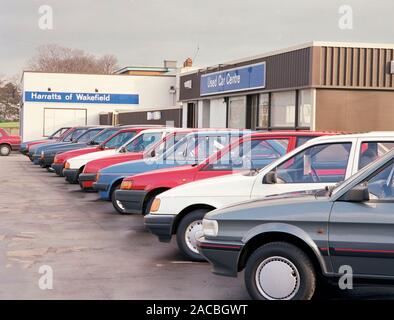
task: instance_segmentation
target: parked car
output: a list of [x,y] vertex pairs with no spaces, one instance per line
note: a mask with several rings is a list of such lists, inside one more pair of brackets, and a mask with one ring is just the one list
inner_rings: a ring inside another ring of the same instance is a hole
[[29,147],[38,144],[42,143],[59,141],[64,134],[71,128],[69,127],[63,127],[58,129],[48,137],[44,139],[43,139],[28,141],[21,143],[20,151],[23,155],[27,155],[29,150]]
[[7,131],[2,128],[0,128],[0,156],[7,156],[12,152],[10,151],[19,150],[20,148],[21,140],[20,136],[13,135],[9,135]]
[[150,214],[145,217],[145,223],[148,229],[163,242],[168,242],[175,234],[180,251],[189,259],[196,260],[202,259],[197,250],[197,239],[202,233],[202,219],[206,213],[215,209],[243,201],[291,192],[323,189],[327,186],[331,186],[349,177],[367,164],[384,154],[394,147],[394,132],[375,132],[377,133],[354,134],[319,137],[311,140],[254,174],[244,173],[237,174],[199,181],[177,187],[160,194],[153,201]]
[[103,136],[105,139],[107,129],[113,132],[113,127],[108,128],[108,126],[103,127],[99,126],[100,127],[90,128],[85,132],[74,141],[71,143],[60,145],[49,146],[42,150],[40,157],[38,162],[41,167],[45,168],[49,168],[52,164],[57,153],[84,148],[91,146],[96,146],[102,142]]
[[[83,169],[83,171],[79,176],[79,181],[80,185],[83,190],[91,189],[96,180],[98,171],[109,166],[130,161],[149,158],[160,155],[170,148],[189,133],[199,130],[197,129],[186,129],[178,128],[166,133],[160,141],[153,145],[148,145],[144,151],[138,151],[139,148],[138,143],[127,146],[123,149],[119,148],[117,153],[111,156],[107,156],[87,162]],[[149,135],[149,132],[145,133]]]
[[39,164],[39,160],[41,156],[41,151],[43,151],[46,147],[51,146],[58,145],[62,145],[71,143],[76,140],[84,133],[89,129],[93,127],[80,126],[82,127],[74,127],[67,131],[60,141],[52,142],[54,141],[49,141],[35,145],[29,147],[29,152],[28,154],[29,158],[33,163],[34,164],[38,165]]
[[168,168],[191,164],[195,165],[206,159],[206,158],[235,140],[240,138],[238,136],[244,133],[228,129],[223,129],[219,131],[214,130],[194,132],[187,135],[161,156],[147,159],[132,161],[115,165],[102,169],[98,172],[96,181],[93,185],[93,188],[99,191],[100,198],[104,200],[112,200],[114,191],[120,188],[121,182],[125,177],[162,168]]
[[87,147],[79,149],[67,151],[61,153],[57,153],[53,160],[52,167],[56,174],[63,177],[63,171],[66,161],[72,158],[86,154],[95,152],[99,152],[110,149],[114,149],[119,147],[134,137],[138,133],[147,128],[141,127],[114,127],[112,128],[107,128],[104,132],[94,139],[95,144],[98,144],[98,146]]
[[139,174],[123,179],[120,189],[115,191],[113,202],[114,208],[120,213],[148,214],[155,196],[174,187],[199,180],[231,174],[239,172],[243,170],[258,170],[312,138],[328,134],[324,132],[296,131],[283,131],[281,132],[257,132],[247,136],[241,137],[239,140],[197,165],[188,165],[179,167],[156,170],[141,174]]
[[207,214],[203,221],[204,238],[200,239],[198,243],[199,251],[213,264],[213,272],[220,275],[233,276],[244,270],[244,279],[247,290],[252,298],[272,300],[311,299],[317,285],[323,278],[332,282],[337,281],[344,273],[340,268],[346,266],[347,272],[351,272],[353,282],[367,284],[393,284],[394,274],[394,238],[393,234],[394,218],[394,150],[365,167],[347,180],[337,186],[318,192],[314,195],[304,196],[287,195],[275,197],[271,199],[256,200],[216,210]]
[[[162,139],[167,133],[175,131],[175,128],[158,128],[156,129],[148,129],[141,132],[137,135],[128,141],[120,147],[116,149],[111,149],[103,151],[99,153],[92,153],[72,158],[67,161],[65,165],[65,169],[63,171],[67,181],[70,183],[79,183],[79,178],[80,174],[84,171],[84,166],[90,161],[107,157],[108,156],[120,154],[125,154],[128,152],[138,153],[143,154],[144,151],[152,146]],[[87,176],[85,174],[84,178]]]

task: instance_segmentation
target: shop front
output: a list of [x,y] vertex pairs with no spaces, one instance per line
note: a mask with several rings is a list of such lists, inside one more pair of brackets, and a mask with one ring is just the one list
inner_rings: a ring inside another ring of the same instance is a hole
[[[314,42],[307,44],[259,56],[226,63],[184,74],[180,77],[180,97],[183,107],[183,125],[189,127],[220,127],[271,130],[344,130],[348,131],[371,130],[392,130],[391,125],[385,120],[388,114],[394,116],[394,89],[393,75],[388,68],[394,58],[394,46],[387,45],[331,43]],[[362,115],[366,117],[357,122],[347,116]]]

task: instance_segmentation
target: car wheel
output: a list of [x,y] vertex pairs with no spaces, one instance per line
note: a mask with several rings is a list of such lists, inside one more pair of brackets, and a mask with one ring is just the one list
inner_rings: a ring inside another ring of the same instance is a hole
[[2,144],[4,145],[0,145],[0,155],[3,156],[7,156],[11,153],[11,149],[10,146],[6,145]]
[[203,232],[202,221],[205,214],[210,210],[202,209],[198,209],[186,214],[187,215],[183,217],[178,226],[176,236],[178,246],[180,250],[185,256],[191,260],[196,261],[206,261],[199,253],[197,249],[197,242],[198,238],[203,237]]
[[314,293],[316,285],[316,275],[312,264],[308,256],[301,250],[297,247],[289,243],[283,242],[274,242],[262,246],[255,251],[248,259],[245,270],[245,284],[250,295],[253,299],[262,300],[307,300],[311,299]]

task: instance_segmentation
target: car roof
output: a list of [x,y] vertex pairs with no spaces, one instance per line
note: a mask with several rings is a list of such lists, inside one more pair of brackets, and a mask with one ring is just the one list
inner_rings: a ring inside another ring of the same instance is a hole
[[345,134],[326,136],[321,136],[314,139],[313,140],[314,142],[318,142],[323,141],[333,142],[337,140],[339,141],[347,138],[351,139],[366,138],[390,137],[394,138],[394,131],[372,131],[374,132],[354,133]]
[[309,136],[316,137],[332,135],[337,135],[342,133],[337,132],[323,131],[311,131],[307,130],[303,131],[293,131],[289,130],[287,131],[265,131],[251,132],[250,136],[255,137],[278,136],[303,136],[301,137]]

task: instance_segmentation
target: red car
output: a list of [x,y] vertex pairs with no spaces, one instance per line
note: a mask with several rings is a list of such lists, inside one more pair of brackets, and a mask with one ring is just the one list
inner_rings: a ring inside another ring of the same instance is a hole
[[111,156],[90,161],[85,166],[83,172],[79,176],[79,183],[82,189],[85,190],[91,189],[97,177],[98,171],[109,166],[125,162],[147,158],[155,156],[160,152],[170,147],[169,142],[172,144],[177,142],[189,133],[199,129],[184,129],[180,128],[175,131],[170,133],[166,136],[160,141],[156,144],[147,150],[140,152],[133,152],[121,153]]
[[9,135],[7,131],[2,128],[0,128],[0,156],[8,156],[11,152],[12,151],[18,150],[20,149],[21,141],[21,136]]
[[[281,131],[279,132],[259,132],[246,136],[242,137],[236,142],[208,158],[198,165],[188,165],[167,169],[156,170],[126,178],[122,182],[120,190],[115,191],[115,195],[112,200],[114,208],[120,213],[138,213],[145,214],[149,213],[150,207],[155,196],[167,190],[180,185],[198,180],[230,174],[238,172],[242,170],[258,170],[304,143],[308,140],[323,135],[331,135],[335,133],[322,132],[300,131]],[[249,166],[241,165],[245,159],[249,161]]]
[[115,130],[109,134],[111,134],[104,142],[97,146],[80,149],[72,150],[65,152],[57,154],[54,159],[54,164],[53,162],[52,167],[57,175],[63,176],[63,171],[66,161],[71,158],[90,153],[104,151],[102,150],[114,149],[120,147],[124,143],[132,138],[133,136],[146,129],[148,129],[151,127],[124,127],[122,130],[122,127],[112,129]]

